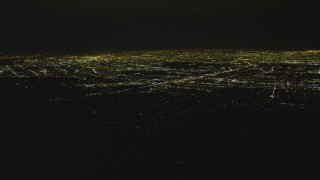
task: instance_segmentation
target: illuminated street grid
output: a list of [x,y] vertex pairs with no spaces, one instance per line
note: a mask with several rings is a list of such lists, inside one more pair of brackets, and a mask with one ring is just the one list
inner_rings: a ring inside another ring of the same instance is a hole
[[[320,85],[320,50],[296,51],[265,51],[243,50],[178,50],[174,51],[165,50],[161,51],[145,51],[98,53],[83,55],[53,55],[47,54],[25,55],[0,55],[0,79],[11,79],[15,81],[15,85],[1,87],[0,93],[4,94],[12,92],[29,94],[35,90],[45,95],[52,94],[52,99],[59,100],[64,100],[72,98],[84,99],[104,95],[165,93],[175,95],[183,92],[189,95],[211,93],[221,97],[225,96],[225,104],[231,93],[241,106],[257,101],[256,105],[276,102],[293,110],[306,108],[306,104],[313,109],[318,109]],[[60,90],[55,90],[56,86],[61,86]],[[36,79],[35,83],[28,83]],[[240,100],[245,97],[250,99]]]

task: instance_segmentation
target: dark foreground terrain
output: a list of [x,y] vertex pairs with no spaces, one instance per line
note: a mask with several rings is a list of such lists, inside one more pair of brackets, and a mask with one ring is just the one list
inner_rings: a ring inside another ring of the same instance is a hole
[[320,51],[267,52],[259,51],[208,51],[164,51],[113,53],[97,55],[14,55],[2,55],[0,60],[1,150],[2,176],[6,179],[135,179],[281,179],[318,179],[319,146],[317,121],[319,116]]

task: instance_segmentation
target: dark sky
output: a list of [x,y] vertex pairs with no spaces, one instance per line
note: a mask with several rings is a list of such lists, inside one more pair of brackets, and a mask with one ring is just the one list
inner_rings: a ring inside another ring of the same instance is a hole
[[199,48],[270,48],[274,49],[291,48],[320,48],[318,21],[320,10],[316,0],[295,1],[284,0],[190,0],[87,0],[13,0],[0,3],[1,37],[0,51],[43,50],[84,50],[137,49]]

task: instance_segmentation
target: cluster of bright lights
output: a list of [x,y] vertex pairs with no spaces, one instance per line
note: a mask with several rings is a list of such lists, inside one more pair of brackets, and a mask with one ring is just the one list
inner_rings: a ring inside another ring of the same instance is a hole
[[320,88],[320,50],[296,51],[264,51],[242,50],[189,50],[171,51],[167,50],[165,51],[145,51],[100,53],[84,55],[45,55],[47,54],[13,56],[3,55],[0,58],[0,77],[16,77],[27,78],[31,77],[46,78],[54,78],[77,79],[71,85],[80,89],[85,89],[85,96],[92,96],[104,94],[115,94],[131,92],[145,93],[162,92],[176,93],[176,90],[188,90],[208,92],[214,92],[218,89],[229,88],[247,89],[254,91],[257,89],[264,89],[271,93],[265,97],[275,99],[280,90],[288,94],[299,91],[304,93],[306,91],[318,92]]

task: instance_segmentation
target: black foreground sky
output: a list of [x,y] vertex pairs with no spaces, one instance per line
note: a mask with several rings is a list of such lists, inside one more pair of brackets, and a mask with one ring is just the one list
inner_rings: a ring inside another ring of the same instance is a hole
[[54,0],[11,0],[0,2],[0,18],[1,22],[0,51],[61,50],[111,50],[134,49],[207,48],[259,48],[282,49],[301,49],[320,48],[319,21],[320,8],[316,0],[297,1],[293,0],[183,0]]

